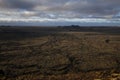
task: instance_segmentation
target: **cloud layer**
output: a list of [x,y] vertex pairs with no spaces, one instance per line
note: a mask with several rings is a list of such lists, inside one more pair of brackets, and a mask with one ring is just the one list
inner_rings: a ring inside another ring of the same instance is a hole
[[[107,23],[110,22],[116,23],[120,22],[120,0],[0,0],[0,22],[21,21],[26,22],[30,21],[31,22],[38,21],[36,22],[52,21],[52,22],[56,21],[61,22],[59,21],[78,22],[84,22],[84,19],[86,19],[86,21],[91,22],[91,21],[92,20],[94,22],[103,22],[103,21]],[[88,19],[92,19],[91,20],[88,20]]]

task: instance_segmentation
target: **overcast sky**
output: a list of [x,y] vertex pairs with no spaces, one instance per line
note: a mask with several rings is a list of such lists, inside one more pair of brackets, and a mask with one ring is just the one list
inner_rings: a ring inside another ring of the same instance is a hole
[[87,25],[91,24],[94,25],[120,25],[120,0],[0,0],[0,24],[2,25],[6,24],[13,25],[13,24],[22,25],[30,24],[35,25],[68,25],[72,24]]

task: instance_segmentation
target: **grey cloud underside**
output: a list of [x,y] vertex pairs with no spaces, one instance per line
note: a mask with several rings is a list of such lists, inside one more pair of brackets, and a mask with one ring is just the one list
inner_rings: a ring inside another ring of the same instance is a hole
[[47,9],[51,11],[53,10],[54,11],[69,11],[76,12],[81,14],[85,14],[98,15],[113,15],[119,12],[120,10],[120,0],[113,0],[115,1],[111,0],[79,0],[77,1],[70,1],[65,3],[67,4],[62,5],[62,8],[61,6],[55,7],[54,6]]
[[26,0],[0,0],[2,5],[0,7],[4,8],[13,9],[25,9],[29,10],[30,8],[30,10],[35,7],[35,4]]
[[45,20],[48,19],[58,19],[59,21],[59,18],[71,19],[82,18],[105,18],[109,19],[118,18],[119,20],[120,16],[120,0],[0,0],[0,20],[4,21],[5,19],[6,21],[8,17],[11,21],[11,17],[12,18],[16,19],[19,18],[22,20],[27,19],[36,19],[36,20],[44,18]]
[[[51,11],[55,12],[54,11],[58,12],[65,11],[77,12],[81,14],[91,14],[96,15],[94,14],[99,15],[110,15],[118,13],[120,10],[120,0],[0,0],[0,4],[3,4],[1,5],[0,6],[1,7],[11,9],[21,9],[37,11]],[[37,8],[38,7],[40,8]],[[46,8],[43,8],[44,7]],[[42,8],[44,9],[41,9]]]

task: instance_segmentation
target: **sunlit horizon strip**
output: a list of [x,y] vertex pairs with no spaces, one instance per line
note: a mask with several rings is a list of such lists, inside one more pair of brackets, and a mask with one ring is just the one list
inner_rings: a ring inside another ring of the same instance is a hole
[[21,19],[13,18],[0,18],[0,22],[65,22],[63,21],[70,22],[83,22],[84,23],[89,22],[93,23],[91,22],[104,23],[102,22],[108,23],[112,23],[110,22],[115,23],[119,23],[120,21],[120,19],[104,19],[98,18],[100,19],[96,18],[98,19],[94,18],[80,18],[82,19],[78,18],[71,19],[63,18],[54,19],[44,18],[19,18]]

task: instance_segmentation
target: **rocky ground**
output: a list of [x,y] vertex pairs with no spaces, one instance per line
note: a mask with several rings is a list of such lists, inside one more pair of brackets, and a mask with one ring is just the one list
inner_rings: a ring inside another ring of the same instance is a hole
[[53,32],[43,36],[31,38],[20,39],[12,40],[14,39],[6,40],[0,40],[0,80],[51,80],[120,80],[120,51],[119,53],[120,47],[120,37],[119,35],[115,35],[103,33],[95,32],[79,32],[71,31],[69,32],[61,32],[53,33]]

